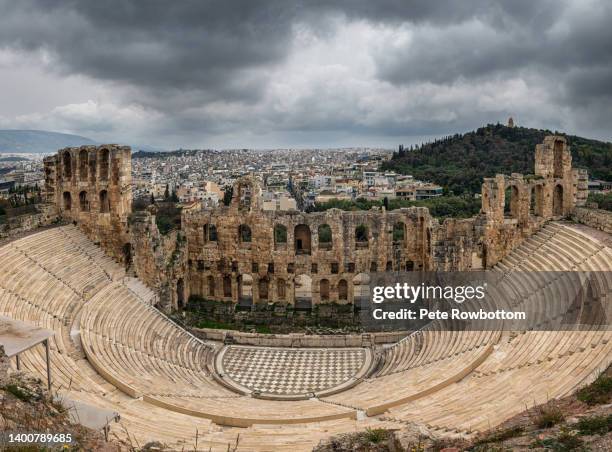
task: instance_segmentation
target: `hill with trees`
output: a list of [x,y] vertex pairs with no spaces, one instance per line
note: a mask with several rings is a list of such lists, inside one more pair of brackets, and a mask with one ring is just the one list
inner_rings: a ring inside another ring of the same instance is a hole
[[513,172],[528,174],[533,173],[535,146],[543,141],[544,137],[553,133],[567,137],[571,150],[574,168],[587,168],[590,178],[612,180],[612,143],[599,141],[546,130],[490,124],[471,132],[448,136],[422,145],[415,148],[406,148],[394,153],[393,158],[383,165],[383,169],[413,175],[416,179],[433,182],[443,186],[447,193],[460,194],[480,192],[483,177],[491,177],[498,173],[509,174]]

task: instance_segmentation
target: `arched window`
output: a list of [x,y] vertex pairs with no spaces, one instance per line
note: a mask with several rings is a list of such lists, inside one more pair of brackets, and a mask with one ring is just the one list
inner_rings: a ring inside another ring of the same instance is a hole
[[205,224],[203,227],[203,233],[204,243],[211,242],[216,242],[217,240],[217,233],[216,226],[212,224]]
[[210,297],[214,297],[215,295],[215,283],[214,279],[212,275],[209,275],[207,279],[208,293],[208,294]]
[[63,202],[64,210],[69,211],[71,210],[71,193],[69,192],[64,192],[63,195]]
[[225,275],[223,279],[223,296],[226,298],[231,298],[232,296],[232,285],[231,278],[229,275]]
[[79,202],[80,210],[85,212],[89,211],[89,202],[87,196],[87,192],[82,190],[79,194]]
[[287,229],[284,225],[280,224],[276,224],[274,227],[274,243],[277,244],[286,244],[287,242]]
[[284,279],[280,278],[278,279],[277,280],[276,286],[277,292],[277,298],[280,300],[285,300],[286,296],[286,283]]
[[295,243],[295,250],[296,254],[310,254],[311,250],[311,235],[310,228],[304,224],[300,224],[295,227],[294,231]]
[[513,185],[505,189],[505,192],[504,215],[508,217],[514,218],[518,218],[519,200],[519,195],[518,188],[514,185]]
[[265,278],[260,278],[258,284],[258,295],[260,300],[267,300],[268,298],[268,280]]
[[361,246],[367,246],[368,240],[368,229],[366,225],[362,224],[355,228],[355,243]]
[[110,159],[110,152],[108,149],[104,149],[101,151],[99,164],[100,166],[100,180],[105,181],[109,180],[108,179]]
[[402,222],[396,222],[393,227],[392,237],[394,242],[400,242],[405,240],[405,224]]
[[329,280],[323,278],[320,282],[320,296],[321,300],[329,300],[330,293],[330,287]]
[[317,231],[318,237],[319,248],[328,249],[332,248],[333,239],[331,227],[327,224],[323,224],[319,226]]
[[63,162],[64,178],[69,181],[72,177],[71,155],[69,151],[65,151],[63,155]]
[[251,229],[248,225],[242,224],[239,227],[239,238],[240,242],[245,243],[250,243],[252,240],[252,236]]
[[88,154],[86,150],[82,149],[79,153],[79,176],[81,180],[86,181],[87,177],[88,163]]
[[339,300],[348,300],[348,285],[346,280],[342,279],[338,282],[338,296]]
[[110,204],[108,194],[106,190],[102,190],[99,194],[99,207],[100,213],[106,213],[110,212]]
[[563,186],[559,184],[555,186],[553,200],[553,216],[562,216],[564,211],[563,206]]

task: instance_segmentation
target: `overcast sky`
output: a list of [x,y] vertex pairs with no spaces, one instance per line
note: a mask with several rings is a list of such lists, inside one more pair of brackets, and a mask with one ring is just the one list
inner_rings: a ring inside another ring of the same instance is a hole
[[556,130],[612,141],[612,1],[564,0],[459,1],[355,0],[338,1],[159,1],[0,0],[0,128],[39,129],[81,134],[102,142],[137,143],[167,148],[188,147],[298,147],[375,146],[394,147],[399,143],[415,143],[426,137],[471,130],[489,122],[505,122],[511,115],[519,125]]

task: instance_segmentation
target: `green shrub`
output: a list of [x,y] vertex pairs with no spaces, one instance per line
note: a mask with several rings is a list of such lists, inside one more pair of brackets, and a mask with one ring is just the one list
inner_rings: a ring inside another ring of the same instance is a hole
[[591,435],[596,434],[603,435],[611,431],[612,431],[612,414],[607,416],[599,416],[587,417],[583,418],[578,422],[577,427],[580,433],[584,435]]
[[556,406],[552,405],[547,405],[538,408],[537,416],[535,422],[538,428],[550,428],[559,423],[564,421],[564,416],[560,409]]
[[589,405],[604,404],[609,403],[612,397],[612,377],[602,374],[591,384],[581,389],[577,393],[577,398]]
[[502,442],[507,440],[521,435],[524,431],[524,426],[516,426],[505,429],[503,429],[493,432],[486,436],[477,440],[474,445],[480,445],[489,443],[493,443]]
[[375,444],[381,443],[387,439],[389,435],[389,433],[387,430],[378,428],[378,429],[367,428],[364,433],[364,438],[369,442]]
[[532,445],[533,448],[543,448],[557,452],[562,452],[578,450],[582,450],[584,444],[583,440],[573,433],[565,429],[561,429],[560,433],[556,437],[535,441]]
[[7,384],[3,389],[22,401],[27,402],[31,401],[35,396],[30,391],[15,384]]

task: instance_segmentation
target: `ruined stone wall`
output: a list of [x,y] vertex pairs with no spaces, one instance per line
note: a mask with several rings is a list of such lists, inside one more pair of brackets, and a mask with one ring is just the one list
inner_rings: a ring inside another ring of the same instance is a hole
[[131,190],[131,151],[129,147],[112,145],[85,146],[61,149],[54,155],[44,159],[45,179],[45,193],[47,200],[56,204],[60,216],[65,220],[74,222],[95,242],[100,244],[110,255],[123,262],[126,258],[124,248],[129,241],[127,220],[131,210],[132,197]]
[[40,204],[36,206],[39,212],[38,213],[21,215],[11,218],[9,218],[5,224],[0,225],[0,240],[10,239],[39,228],[48,226],[57,222],[58,220],[58,214],[55,204]]
[[573,220],[609,234],[612,234],[612,212],[599,209],[594,209],[579,207],[581,208],[576,208],[572,216]]

